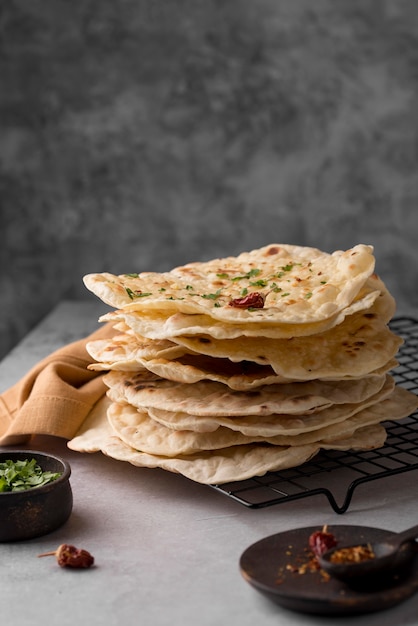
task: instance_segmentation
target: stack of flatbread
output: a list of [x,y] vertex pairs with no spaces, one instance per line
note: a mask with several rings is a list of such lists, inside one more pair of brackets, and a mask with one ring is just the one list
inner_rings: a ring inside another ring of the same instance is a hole
[[219,484],[240,480],[305,463],[322,449],[360,450],[381,447],[387,438],[383,421],[404,418],[418,408],[416,395],[396,385],[390,372],[397,364],[396,355],[403,341],[387,326],[395,311],[395,301],[375,272],[374,248],[363,244],[331,254],[307,247],[275,244],[232,257],[188,264],[164,273],[147,272],[117,276],[107,273],[85,275],[85,286],[113,309],[99,320],[113,324],[116,333],[112,339],[92,341],[86,346],[93,361],[89,368],[102,371],[108,390],[106,399],[99,405],[69,444],[71,449],[90,452],[99,450],[112,457],[143,467],[161,467],[202,483]]

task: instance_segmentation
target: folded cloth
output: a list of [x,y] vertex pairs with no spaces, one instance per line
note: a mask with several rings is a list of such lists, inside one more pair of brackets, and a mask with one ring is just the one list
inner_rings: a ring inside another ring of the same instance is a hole
[[52,353],[37,364],[18,382],[0,395],[0,445],[5,446],[26,443],[32,435],[42,434],[71,439],[77,431],[94,406],[107,392],[100,372],[88,370],[87,365],[93,362],[85,347],[88,341],[112,336],[115,332],[110,324],[106,324],[87,337],[67,345]]

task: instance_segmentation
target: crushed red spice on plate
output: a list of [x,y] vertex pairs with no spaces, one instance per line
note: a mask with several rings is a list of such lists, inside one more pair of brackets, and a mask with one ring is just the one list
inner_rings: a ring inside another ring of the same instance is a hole
[[[293,563],[288,563],[284,568],[280,568],[276,582],[276,584],[280,584],[284,582],[286,571],[293,574],[302,575],[318,572],[325,583],[330,579],[330,575],[321,568],[317,557],[321,555],[328,550],[337,545],[337,541],[334,535],[327,530],[326,524],[321,530],[316,531],[310,535],[304,556],[298,556]],[[286,552],[286,556],[292,556],[292,546],[289,546]]]
[[332,553],[330,560],[330,562],[343,564],[348,563],[356,563],[361,562],[375,558],[375,555],[371,546],[368,544],[366,545],[362,545],[346,547],[341,548]]

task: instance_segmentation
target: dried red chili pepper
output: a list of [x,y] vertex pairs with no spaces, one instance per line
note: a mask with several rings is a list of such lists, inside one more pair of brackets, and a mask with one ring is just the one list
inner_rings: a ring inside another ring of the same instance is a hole
[[257,292],[253,292],[241,298],[237,298],[232,300],[228,303],[230,307],[241,308],[264,308],[264,297],[261,293]]
[[68,544],[61,544],[57,549],[57,550],[40,554],[39,557],[50,556],[56,556],[57,561],[59,566],[63,567],[80,568],[88,568],[92,566],[94,562],[94,558],[87,550],[79,549],[72,545]]
[[327,526],[324,526],[321,531],[316,531],[310,535],[309,540],[309,546],[312,551],[316,557],[320,556],[333,547],[337,545],[337,542],[333,534],[327,531]]

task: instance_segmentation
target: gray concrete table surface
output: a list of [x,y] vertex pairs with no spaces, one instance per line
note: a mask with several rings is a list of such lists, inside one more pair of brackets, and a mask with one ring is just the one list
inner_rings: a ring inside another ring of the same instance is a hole
[[[72,467],[71,483],[74,495],[73,513],[65,525],[49,535],[28,541],[0,544],[0,585],[2,623],[12,626],[42,626],[47,623],[63,626],[78,624],[113,626],[148,624],[152,626],[209,626],[221,624],[272,626],[335,623],[336,619],[307,615],[283,609],[262,596],[245,581],[239,571],[239,556],[252,543],[275,533],[301,527],[328,524],[358,524],[398,531],[418,522],[417,473],[413,471],[359,487],[347,512],[343,516],[334,513],[325,497],[315,496],[260,509],[249,509],[208,487],[162,470],[141,469],[97,453],[81,454],[68,449],[64,440],[37,435],[29,447],[56,453],[67,459]],[[98,326],[97,319],[107,309],[97,303],[65,301],[54,310],[0,363],[0,392],[21,378],[32,365],[58,347],[88,334]],[[417,594],[396,607],[377,613],[356,617],[356,626],[418,625],[418,598]],[[56,548],[60,543],[72,543],[88,550],[95,556],[96,564],[91,570],[75,571],[59,568],[54,559],[38,559],[37,554]],[[338,623],[345,626],[353,623],[353,617],[338,617]]]

